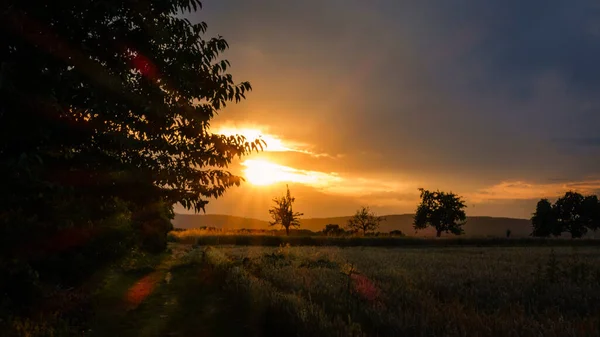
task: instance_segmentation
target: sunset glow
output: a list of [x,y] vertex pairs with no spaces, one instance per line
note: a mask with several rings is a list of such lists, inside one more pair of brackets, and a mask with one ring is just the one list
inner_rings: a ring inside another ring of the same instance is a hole
[[316,187],[320,187],[327,186],[331,183],[342,180],[337,175],[320,172],[303,170],[298,169],[273,163],[263,160],[246,160],[241,164],[245,166],[244,175],[248,182],[254,185],[261,186],[282,182],[292,182],[299,183]]
[[241,135],[245,137],[247,141],[253,141],[257,139],[261,139],[265,141],[266,144],[265,151],[274,152],[285,152],[289,151],[296,152],[304,152],[298,148],[297,149],[298,144],[284,144],[284,141],[275,135],[268,134],[264,132],[257,128],[245,128],[225,127],[217,130],[215,133],[220,134],[227,136],[237,135]]

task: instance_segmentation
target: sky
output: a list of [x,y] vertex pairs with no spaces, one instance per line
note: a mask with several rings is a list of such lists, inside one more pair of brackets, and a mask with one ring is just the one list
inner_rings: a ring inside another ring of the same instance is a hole
[[570,189],[587,194],[600,192],[600,4],[593,0],[515,0],[495,1],[473,0],[302,0],[205,0],[201,11],[188,15],[191,21],[208,23],[207,37],[222,35],[231,47],[223,56],[231,62],[230,70],[236,81],[249,81],[254,88],[245,101],[222,110],[212,124],[211,131],[225,134],[240,133],[254,137],[260,133],[267,142],[267,151],[234,161],[230,171],[246,176],[247,182],[208,204],[206,212],[267,219],[273,197],[284,195],[286,183],[296,198],[295,209],[310,217],[350,215],[363,204],[382,214],[412,213],[418,203],[419,187],[452,191],[467,201],[467,214],[529,218],[539,198],[555,198]]

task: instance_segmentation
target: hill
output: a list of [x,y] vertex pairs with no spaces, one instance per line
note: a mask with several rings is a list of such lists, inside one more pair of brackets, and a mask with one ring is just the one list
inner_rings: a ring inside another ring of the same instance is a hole
[[[505,236],[506,230],[510,229],[513,237],[521,237],[528,236],[531,231],[531,225],[529,220],[522,219],[479,216],[468,217],[467,223],[464,227],[466,235],[471,236]],[[267,221],[249,218],[225,215],[199,215],[177,214],[173,221],[174,227],[187,229],[205,226],[226,229],[266,229],[270,228]],[[386,220],[381,223],[380,232],[388,232],[392,230],[400,230],[407,235],[412,236],[434,236],[434,230],[426,230],[416,233],[412,227],[413,219],[413,214],[404,214],[400,215],[391,215],[385,216]],[[301,219],[301,229],[306,229],[314,231],[320,231],[328,224],[338,224],[343,227],[351,216],[344,217],[314,218]]]

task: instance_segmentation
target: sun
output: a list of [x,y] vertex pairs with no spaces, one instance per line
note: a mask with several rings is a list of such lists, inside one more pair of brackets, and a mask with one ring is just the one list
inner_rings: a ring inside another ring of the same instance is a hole
[[264,186],[282,182],[293,182],[316,187],[326,186],[332,183],[341,181],[341,179],[336,175],[319,172],[303,170],[277,164],[264,160],[245,160],[242,164],[246,168],[242,171],[247,181],[254,185],[260,186]]
[[[255,140],[260,139],[264,140],[266,144],[265,151],[272,152],[278,152],[299,151],[283,143],[285,142],[282,139],[275,135],[271,135],[263,132],[257,128],[235,128],[223,127],[216,130],[216,134],[221,134],[226,136],[237,135],[243,135],[246,139],[246,140],[251,142]],[[293,146],[295,144],[289,144]]]
[[247,167],[244,170],[244,174],[247,180],[253,185],[262,186],[270,185],[279,182],[284,181],[289,178],[285,171],[286,171],[286,167],[262,160],[246,160],[241,164]]

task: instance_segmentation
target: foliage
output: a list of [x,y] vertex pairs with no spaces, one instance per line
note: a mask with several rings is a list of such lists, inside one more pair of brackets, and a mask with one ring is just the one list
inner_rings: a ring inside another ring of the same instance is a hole
[[414,220],[414,228],[417,230],[426,228],[427,226],[431,226],[435,228],[437,237],[440,237],[442,232],[451,233],[457,235],[463,234],[462,226],[466,223],[466,214],[464,210],[466,206],[465,202],[458,196],[452,193],[436,191],[432,192],[421,188],[420,193],[421,202],[418,206]]
[[581,194],[569,191],[562,197],[557,200],[553,206],[558,225],[561,231],[566,231],[570,233],[572,238],[581,238],[587,231],[586,223],[582,217],[582,205],[584,198]]
[[140,247],[150,252],[158,253],[164,250],[167,245],[167,233],[173,229],[171,221],[174,217],[174,213],[171,206],[163,201],[159,201],[151,204],[147,204],[137,209],[132,220],[138,234],[138,240]]
[[300,227],[299,217],[303,215],[303,213],[295,212],[293,210],[293,205],[295,198],[291,196],[290,192],[289,187],[286,186],[287,191],[285,196],[278,198],[273,199],[275,205],[269,211],[269,213],[274,220],[269,224],[272,226],[279,225],[286,230],[286,235],[288,235],[291,227]]
[[558,223],[556,219],[555,210],[550,202],[546,199],[541,199],[536,206],[536,210],[531,219],[533,227],[533,231],[531,235],[537,237],[547,237],[551,235],[559,236],[562,232],[558,226]]
[[581,213],[582,221],[589,230],[595,231],[600,228],[600,201],[596,195],[589,195],[584,197],[581,206]]
[[343,235],[345,232],[343,228],[342,228],[337,224],[327,224],[323,231],[322,231],[324,235],[331,236],[336,236]]
[[[206,23],[193,24],[179,14],[200,8],[199,0],[154,0],[139,2],[75,0],[55,1],[24,1],[8,0],[0,4],[0,146],[0,267],[0,280],[17,276],[26,280],[16,298],[39,286],[45,289],[75,285],[89,276],[91,271],[120,256],[134,245],[156,252],[164,249],[175,202],[195,211],[203,210],[209,198],[221,196],[228,188],[239,184],[243,179],[226,170],[233,159],[263,148],[263,141],[247,142],[243,137],[213,134],[210,130],[210,120],[227,103],[240,101],[251,88],[247,81],[236,85],[228,71],[229,63],[220,56],[229,46],[221,37],[205,39]],[[5,293],[4,282],[0,286],[0,292]]]
[[393,230],[389,232],[390,236],[405,236],[405,234],[400,230]]
[[357,210],[354,216],[349,219],[346,227],[348,231],[356,232],[361,231],[364,236],[368,232],[375,231],[379,227],[379,223],[385,220],[385,217],[378,216],[367,207],[364,206]]
[[569,232],[572,238],[579,238],[585,235],[588,230],[598,230],[600,223],[600,203],[596,195],[584,196],[576,192],[568,191],[552,205],[547,199],[542,199],[537,203],[536,211],[533,215],[532,220],[533,229],[532,236],[546,237],[550,235],[559,236],[563,232]]

